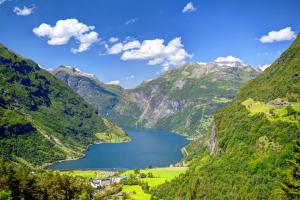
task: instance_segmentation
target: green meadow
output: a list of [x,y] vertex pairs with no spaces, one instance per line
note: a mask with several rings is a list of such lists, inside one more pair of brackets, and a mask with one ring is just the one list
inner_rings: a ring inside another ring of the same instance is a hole
[[[152,188],[155,187],[164,183],[167,181],[169,181],[183,173],[187,170],[187,167],[167,167],[165,168],[157,168],[140,170],[140,173],[144,173],[146,174],[151,173],[153,174],[153,178],[141,178],[140,180],[147,183],[151,189]],[[128,170],[121,174],[123,175],[127,175],[134,174],[134,170]]]
[[294,123],[298,123],[299,122],[300,104],[293,102],[289,102],[290,105],[275,105],[270,103],[266,103],[259,101],[255,101],[251,98],[249,98],[242,103],[247,109],[250,113],[250,115],[254,115],[260,113],[264,113],[268,119],[268,120],[273,121],[282,121]]
[[68,170],[66,171],[57,171],[61,174],[67,175],[70,176],[77,176],[82,177],[87,179],[99,177],[97,178],[103,178],[114,175],[116,173],[114,172],[109,171],[93,170]]
[[122,192],[126,192],[124,193],[128,194],[128,197],[135,200],[149,200],[151,199],[151,195],[147,193],[144,192],[141,186],[137,185],[124,185],[122,188]]

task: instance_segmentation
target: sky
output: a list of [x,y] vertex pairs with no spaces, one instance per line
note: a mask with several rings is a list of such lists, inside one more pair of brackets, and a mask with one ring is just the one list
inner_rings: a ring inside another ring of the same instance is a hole
[[52,68],[62,65],[77,67],[82,71],[95,74],[102,81],[106,83],[119,84],[126,88],[132,88],[144,81],[155,78],[166,71],[190,61],[201,62],[211,62],[218,58],[225,61],[240,60],[244,63],[258,67],[270,64],[290,45],[300,30],[300,0],[294,0],[175,0],[44,0],[0,0],[0,42],[19,54],[32,59],[44,68]]

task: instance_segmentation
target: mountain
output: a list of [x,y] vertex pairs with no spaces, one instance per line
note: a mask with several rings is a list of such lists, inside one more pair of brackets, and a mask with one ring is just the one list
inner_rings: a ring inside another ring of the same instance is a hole
[[4,46],[0,44],[0,153],[7,158],[16,162],[34,166],[38,166],[60,160],[76,158],[83,155],[82,151],[86,149],[87,145],[97,142],[125,141],[129,138],[124,131],[106,119],[98,116],[97,111],[83,100],[84,99],[74,92],[66,85],[50,73],[42,69],[35,63],[31,60],[22,57],[9,50]]
[[115,85],[106,84],[98,80],[93,74],[81,72],[79,69],[72,67],[64,66],[60,66],[54,69],[48,70],[59,79],[67,84],[77,93],[81,96],[88,102],[92,105],[97,108],[99,115],[106,115],[108,111],[112,109],[115,105],[119,103],[120,99],[123,94],[124,89],[119,86]]
[[125,90],[119,87],[105,84],[97,80],[94,76],[83,73],[74,68],[60,67],[52,71],[55,76],[69,85],[72,89],[83,97],[88,102],[96,107],[100,113],[119,125],[132,126],[137,126],[149,128],[157,128],[169,130],[193,137],[197,137],[202,134],[206,134],[209,126],[212,120],[212,116],[215,111],[223,107],[231,100],[242,83],[255,77],[260,71],[248,65],[238,62],[226,62],[199,63],[190,63],[174,69],[164,74],[153,80],[145,81],[140,85],[134,89]]
[[274,199],[300,199],[299,181],[300,169],[300,162],[299,158],[300,147],[300,39],[300,33],[291,46],[268,68],[254,79],[245,83],[238,92],[233,102],[215,114],[210,136],[207,141],[195,141],[187,148],[194,157],[186,174],[158,188],[153,192],[157,199]]

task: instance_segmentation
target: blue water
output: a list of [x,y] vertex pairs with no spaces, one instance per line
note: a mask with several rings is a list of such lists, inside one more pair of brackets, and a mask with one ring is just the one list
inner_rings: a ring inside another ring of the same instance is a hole
[[72,169],[110,169],[114,168],[121,169],[145,168],[150,165],[154,167],[160,167],[169,166],[170,164],[174,164],[182,159],[181,148],[188,144],[188,141],[184,137],[167,131],[126,128],[126,130],[132,139],[130,142],[115,144],[96,144],[91,146],[86,152],[86,157],[76,160],[60,162],[49,167],[49,169],[57,169],[61,170]]

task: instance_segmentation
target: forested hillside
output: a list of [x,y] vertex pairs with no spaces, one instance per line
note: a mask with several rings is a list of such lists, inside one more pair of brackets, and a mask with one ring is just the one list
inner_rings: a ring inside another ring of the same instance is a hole
[[0,45],[0,154],[11,160],[31,166],[39,166],[48,163],[64,159],[74,158],[82,155],[82,151],[86,149],[87,145],[96,142],[108,142],[112,140],[121,141],[128,139],[124,131],[104,118],[99,117],[97,111],[86,103],[82,98],[61,81],[45,70],[41,69],[38,65],[31,60],[19,56],[2,45]]
[[[299,144],[300,132],[300,35],[298,35],[293,44],[265,71],[256,78],[246,83],[239,91],[237,96],[231,104],[215,114],[209,141],[199,142],[200,148],[194,144],[190,149],[196,149],[200,154],[196,154],[188,172],[175,180],[158,188],[153,192],[157,199],[264,199],[300,199],[300,182]],[[204,149],[203,145],[207,145],[208,148]]]
[[87,180],[79,177],[74,177],[63,175],[61,175],[58,173],[47,171],[32,171],[27,168],[16,166],[11,163],[0,157],[0,200],[16,200],[23,199],[27,200],[44,199],[54,200],[73,199],[87,200],[90,199],[91,194],[93,191]]

